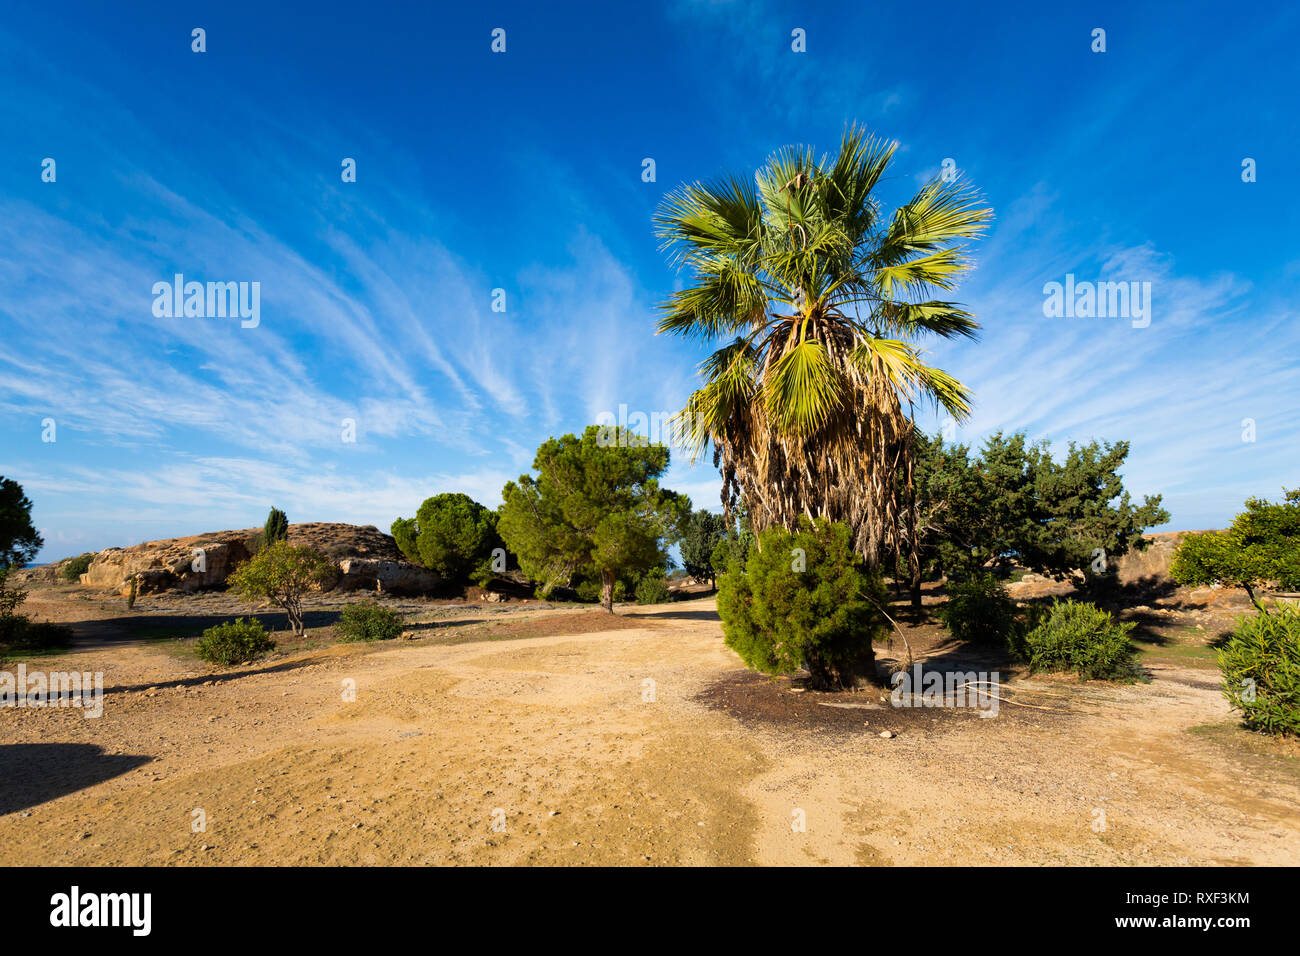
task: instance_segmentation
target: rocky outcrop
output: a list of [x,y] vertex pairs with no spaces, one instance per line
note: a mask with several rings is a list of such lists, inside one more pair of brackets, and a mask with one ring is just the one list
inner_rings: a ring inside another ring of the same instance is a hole
[[340,573],[339,581],[333,586],[335,590],[366,590],[396,594],[418,594],[430,592],[438,585],[440,578],[433,572],[405,561],[381,560],[369,558],[346,558],[337,563]]
[[[254,554],[261,529],[252,528],[147,542],[127,548],[111,548],[97,554],[80,580],[83,586],[118,590],[125,593],[133,576],[140,594],[171,590],[192,591],[223,586],[231,570]],[[327,556],[339,571],[333,587],[344,590],[367,589],[409,594],[426,592],[438,584],[437,575],[404,560],[393,539],[375,528],[336,523],[303,523],[288,526],[289,544],[312,546]]]
[[226,577],[236,565],[250,556],[253,530],[216,532],[212,534],[148,542],[128,548],[111,548],[97,554],[79,581],[85,587],[120,589],[131,577],[137,577],[140,594],[172,589],[190,591],[224,584]]
[[61,574],[62,568],[68,559],[57,562],[29,568],[11,570],[6,583],[12,587],[24,588],[41,587],[49,587],[64,583]]
[[1153,587],[1172,586],[1169,571],[1174,552],[1186,535],[1202,532],[1188,531],[1178,531],[1147,534],[1143,536],[1146,543],[1144,550],[1131,549],[1115,562],[1117,581],[1122,587]]

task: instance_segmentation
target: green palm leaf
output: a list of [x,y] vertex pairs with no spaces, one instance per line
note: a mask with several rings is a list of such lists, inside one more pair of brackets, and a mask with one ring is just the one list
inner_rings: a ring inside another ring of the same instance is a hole
[[817,341],[803,341],[795,345],[776,362],[765,384],[765,398],[768,412],[784,431],[799,437],[807,436],[816,430],[840,405],[840,383],[828,360],[825,347]]

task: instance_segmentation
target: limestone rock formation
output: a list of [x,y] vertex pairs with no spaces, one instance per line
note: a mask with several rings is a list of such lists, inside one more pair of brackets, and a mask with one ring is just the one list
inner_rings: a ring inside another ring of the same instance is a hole
[[[131,578],[136,578],[139,595],[168,590],[190,591],[223,586],[232,569],[255,553],[260,529],[249,528],[147,542],[126,548],[110,548],[97,554],[79,581],[85,587],[114,589],[126,594]],[[405,560],[393,539],[375,528],[338,523],[304,523],[289,525],[288,543],[312,546],[326,555],[340,571],[332,587],[344,590],[365,589],[407,594],[424,593],[436,586],[439,580],[436,574]]]

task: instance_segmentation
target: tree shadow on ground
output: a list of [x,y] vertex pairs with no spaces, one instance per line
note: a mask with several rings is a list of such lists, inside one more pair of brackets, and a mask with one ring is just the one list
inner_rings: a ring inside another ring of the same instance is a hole
[[245,668],[234,670],[201,674],[190,677],[132,685],[119,685],[105,688],[105,693],[137,692],[147,690],[164,690],[179,687],[192,687],[207,684],[218,684],[253,676],[286,672],[316,665],[321,661],[310,659],[298,659],[284,661],[262,667]]
[[1179,590],[1179,586],[1169,578],[1164,576],[1149,575],[1144,577],[1131,580],[1122,584],[1112,579],[1104,579],[1090,588],[1082,589],[1084,596],[1101,604],[1110,604],[1127,607],[1153,603],[1173,597]]
[[[649,620],[657,620],[661,619],[674,620],[710,621],[717,622],[721,620],[717,611],[709,609],[696,610],[654,611],[647,614],[630,613],[624,612],[623,616],[632,617],[643,617]],[[635,606],[639,608],[652,606]]]
[[490,623],[490,618],[455,618],[446,620],[424,621],[408,621],[403,623],[403,631],[416,633],[421,637],[434,635],[439,632],[450,631]]
[[[944,673],[977,671],[998,672],[1005,676],[1023,669],[1024,665],[1004,647],[986,646],[960,641],[950,636],[937,642],[920,646],[913,640],[914,664],[921,664],[922,673],[933,671]],[[906,664],[908,648],[896,635],[891,648],[879,643],[876,648],[877,673],[882,683],[887,686],[892,667]]]
[[[132,615],[70,623],[75,635],[73,643],[76,647],[114,647],[165,640],[198,637],[208,628],[238,618],[251,617],[259,620],[268,631],[288,631],[289,625],[288,616],[282,612],[258,611],[248,613],[194,614],[165,615],[159,614]],[[328,627],[337,622],[340,616],[339,610],[314,610],[303,613],[304,625],[307,629]]]
[[98,745],[75,743],[38,743],[34,744],[0,744],[0,816],[33,807],[126,773],[155,759],[146,755],[108,754]]
[[1133,640],[1142,644],[1161,647],[1172,643],[1171,638],[1162,632],[1166,628],[1180,626],[1171,622],[1164,616],[1152,610],[1132,611],[1124,617],[1124,621],[1135,625],[1129,636]]

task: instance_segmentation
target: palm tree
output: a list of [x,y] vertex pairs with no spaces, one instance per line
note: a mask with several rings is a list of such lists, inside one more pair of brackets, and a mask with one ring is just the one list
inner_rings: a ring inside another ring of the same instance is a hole
[[855,127],[847,127],[837,156],[817,158],[807,147],[787,147],[775,153],[750,181],[735,175],[684,185],[666,197],[655,216],[656,229],[673,264],[690,271],[694,283],[666,301],[658,330],[723,343],[700,367],[705,380],[674,419],[675,434],[697,460],[711,444],[724,481],[723,504],[727,511],[743,500],[756,533],[773,524],[792,527],[801,514],[849,523],[855,547],[873,566],[902,550],[908,536],[908,506],[894,475],[911,471],[911,411],[916,401],[931,400],[962,422],[969,414],[970,393],[958,380],[925,362],[913,339],[923,334],[973,337],[979,325],[959,304],[934,298],[938,291],[950,291],[969,266],[961,240],[979,237],[993,216],[963,180],[939,178],[925,186],[886,221],[873,194],[897,147]]

